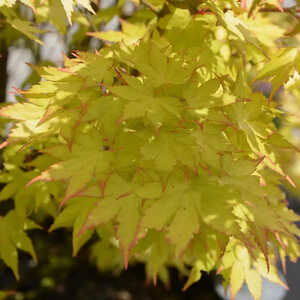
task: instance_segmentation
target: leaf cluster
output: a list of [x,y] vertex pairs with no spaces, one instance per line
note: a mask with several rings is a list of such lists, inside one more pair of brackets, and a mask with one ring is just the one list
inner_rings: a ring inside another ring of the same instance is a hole
[[[274,53],[269,50],[277,37],[273,30],[277,26],[259,15],[255,20],[250,16],[258,11],[262,1],[253,1],[250,7],[241,7],[239,1],[206,1],[159,1],[140,1],[154,15],[146,26],[123,21],[121,32],[97,32],[88,34],[106,41],[106,46],[95,53],[75,52],[73,58],[65,57],[64,68],[48,67],[36,68],[42,80],[27,91],[20,91],[20,102],[0,109],[0,116],[13,120],[14,124],[5,142],[5,169],[1,174],[2,181],[8,183],[0,195],[1,201],[14,197],[16,215],[24,221],[33,213],[42,211],[55,217],[50,231],[62,227],[71,227],[73,231],[73,255],[96,233],[99,238],[90,251],[101,269],[128,267],[129,262],[140,261],[145,262],[148,278],[156,282],[157,278],[168,281],[167,266],[175,266],[189,276],[184,290],[201,277],[201,272],[216,270],[223,275],[225,285],[230,285],[233,299],[245,281],[255,299],[259,299],[261,294],[261,276],[282,284],[276,272],[275,259],[278,251],[283,262],[286,255],[295,261],[299,256],[298,236],[299,231],[294,223],[300,218],[287,208],[284,195],[279,186],[283,181],[295,185],[281,165],[280,155],[283,149],[296,149],[279,132],[273,121],[280,113],[272,97],[294,70],[299,71],[300,58],[297,49],[293,48]],[[0,256],[16,273],[15,243],[0,242]],[[268,78],[273,88],[269,98],[253,91],[250,84],[254,72],[256,80]],[[9,213],[1,219],[0,228],[14,228]],[[23,232],[20,238],[25,244],[19,248],[35,255],[27,238]],[[68,0],[62,3],[69,21],[73,10]],[[14,230],[10,229],[2,236],[14,242]],[[257,24],[266,24],[269,34],[259,31]],[[76,1],[89,10],[91,6],[85,1]]]

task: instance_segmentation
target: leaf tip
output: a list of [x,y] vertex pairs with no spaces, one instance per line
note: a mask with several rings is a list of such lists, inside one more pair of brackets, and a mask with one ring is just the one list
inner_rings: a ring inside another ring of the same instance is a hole
[[43,176],[41,175],[36,177],[35,177],[31,180],[25,185],[25,188],[27,188],[33,184],[34,183],[38,181],[39,181],[43,180]]
[[[7,145],[8,147],[9,142],[7,141],[5,141],[1,143],[0,146],[0,150],[6,147]],[[0,113],[0,115],[1,115],[1,114]]]

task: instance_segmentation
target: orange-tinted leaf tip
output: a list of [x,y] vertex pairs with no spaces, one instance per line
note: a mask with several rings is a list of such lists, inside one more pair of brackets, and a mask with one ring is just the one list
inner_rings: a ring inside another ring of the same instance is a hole
[[27,188],[34,183],[38,181],[44,180],[43,179],[42,175],[41,175],[39,176],[38,176],[29,181],[25,186],[25,188]]
[[128,250],[124,249],[123,250],[123,259],[124,269],[127,270],[128,268],[129,255]]
[[51,116],[51,112],[50,110],[46,110],[45,114],[43,116],[39,121],[37,124],[37,126],[39,126],[48,120],[48,117]]
[[1,143],[0,146],[0,150],[6,147],[9,143],[8,141],[5,141]]
[[54,223],[49,227],[48,232],[49,233],[51,233],[53,230],[53,225]]
[[286,179],[294,188],[296,188],[296,185],[292,179],[291,179],[287,174]]
[[190,285],[187,281],[182,289],[182,292],[186,291],[190,286]]
[[282,285],[288,292],[290,290],[289,286],[283,282],[282,281]]
[[157,274],[154,274],[152,278],[153,284],[155,287],[157,284]]
[[280,237],[279,232],[275,232],[277,231],[273,232],[277,240],[283,249],[287,250],[287,247],[283,242]]

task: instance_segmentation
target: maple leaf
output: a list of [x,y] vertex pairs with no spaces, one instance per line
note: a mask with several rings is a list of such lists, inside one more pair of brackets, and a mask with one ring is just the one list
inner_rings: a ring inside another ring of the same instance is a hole
[[157,95],[154,90],[150,85],[148,80],[142,81],[134,77],[130,77],[122,74],[124,80],[129,84],[125,86],[115,86],[110,88],[111,92],[116,95],[123,99],[127,99],[129,103],[125,104],[125,107],[123,117],[125,119],[138,118],[146,116],[155,124],[164,122],[168,115],[171,115],[177,118],[180,118],[180,114],[182,110],[182,106],[179,101],[179,100],[173,97],[161,95]]
[[0,218],[0,255],[3,260],[13,271],[16,278],[19,279],[18,266],[18,254],[17,249],[23,250],[31,255],[36,262],[36,255],[31,241],[24,231],[26,228],[26,219],[23,218],[17,215],[16,211],[10,211],[8,214]]
[[152,230],[150,230],[145,238],[141,242],[147,250],[147,255],[148,257],[146,265],[146,271],[148,279],[152,279],[154,286],[157,282],[157,278],[160,272],[163,268],[166,262],[168,261],[170,253],[171,253],[169,245],[165,241],[163,233]]
[[202,263],[201,261],[197,261],[192,268],[189,275],[188,279],[183,288],[183,291],[187,290],[192,284],[200,280],[202,275],[201,273],[202,267]]
[[128,266],[129,255],[130,251],[133,247],[137,240],[137,233],[139,229],[139,225],[141,217],[141,199],[133,195],[129,195],[128,197],[124,197],[121,201],[122,201],[122,206],[119,213],[117,218],[118,222],[117,237],[120,242],[120,246],[123,252],[124,264],[126,270]]
[[235,299],[235,298],[237,294],[241,288],[243,284],[245,277],[244,273],[244,269],[243,264],[242,264],[238,261],[234,263],[231,270],[230,284],[231,292],[231,299]]
[[42,45],[43,44],[41,40],[36,36],[36,34],[40,34],[45,32],[45,31],[35,27],[28,21],[19,19],[15,19],[11,20],[8,19],[8,23],[15,29],[21,32],[31,39]]
[[91,236],[93,232],[92,230],[89,230],[84,233],[79,235],[80,230],[84,223],[86,219],[89,212],[91,211],[95,204],[96,200],[92,198],[83,198],[78,197],[69,201],[67,206],[56,218],[54,222],[50,227],[49,232],[53,232],[52,231],[62,227],[73,227],[73,256],[76,256],[79,250],[87,241]]
[[[191,195],[187,194],[187,199],[182,199],[183,203],[184,202],[178,210],[171,223],[167,230],[167,239],[172,243],[176,245],[175,255],[179,255],[183,253],[183,252],[187,246],[189,241],[193,238],[194,234],[198,233],[200,227],[199,216],[196,209],[196,204],[195,202],[199,201],[199,195],[195,194],[196,195]],[[182,229],[182,223],[186,231],[185,234]]]
[[115,270],[116,272],[121,271],[124,264],[122,260],[122,254],[120,250],[117,245],[116,240],[112,240],[111,237],[114,233],[114,229],[111,224],[97,229],[97,233],[100,239],[100,240],[92,245],[91,250],[91,258],[93,262],[95,262],[98,269],[102,271],[106,271]]
[[[153,202],[153,200],[148,200],[153,203],[146,210],[142,222],[142,226],[146,228],[153,228],[159,230],[165,229],[167,233],[166,236],[176,247],[175,252],[177,256],[182,254],[189,242],[200,229],[201,231],[200,221],[200,217],[207,223],[212,226],[215,226],[218,230],[223,231],[224,229],[224,212],[228,212],[227,219],[231,214],[231,223],[229,219],[228,222],[225,226],[234,233],[236,233],[238,229],[232,225],[235,223],[233,214],[230,211],[230,206],[226,207],[225,205],[217,210],[220,206],[220,202],[209,205],[210,201],[205,199],[209,199],[212,194],[211,190],[205,190],[201,189],[197,191],[188,190],[184,185],[177,182],[173,178],[168,184],[164,192],[161,197]],[[185,224],[185,228],[188,228],[188,234],[182,231],[182,224]],[[224,193],[224,191],[220,191],[220,194]]]
[[200,109],[204,107],[206,108],[221,105],[219,106],[223,105],[223,101],[218,97],[213,97],[213,93],[214,95],[220,87],[221,82],[217,79],[211,79],[204,83],[199,87],[195,83],[191,82],[184,91],[183,95],[187,101],[187,102],[191,107]]
[[258,272],[257,272],[254,270],[247,270],[245,275],[245,279],[249,290],[254,299],[254,300],[258,300],[261,299],[262,289],[262,279]]
[[[192,146],[194,145],[194,141],[193,137],[185,133],[179,134],[180,133],[174,134],[164,131],[160,131],[158,136],[148,141],[150,142],[144,144],[141,149],[142,155],[146,158],[144,159],[153,160],[155,164],[159,170],[167,171],[171,171],[177,163],[182,163],[183,165],[187,165],[192,168],[196,168],[197,159],[197,155],[195,150]],[[187,149],[190,149],[188,154]]]
[[[153,228],[157,230],[161,230],[167,225],[170,220],[176,213],[180,206],[181,199],[185,193],[186,189],[186,185],[181,183],[172,177],[168,181],[166,189],[160,198],[154,201],[150,200],[151,205],[149,205],[145,211],[142,221],[142,226],[145,228]],[[155,218],[152,217],[155,216]]]
[[[52,166],[41,174],[30,181],[27,185],[28,186],[40,180],[46,181],[59,180],[63,179],[68,181],[67,188],[64,199],[61,203],[62,207],[69,198],[74,197],[85,189],[88,183],[92,182],[93,178],[101,178],[109,169],[112,157],[111,152],[105,150],[103,140],[103,136],[96,130],[92,130],[83,135],[79,136],[72,148],[72,152],[68,152],[68,147],[64,145],[67,156],[64,160]],[[54,149],[46,151],[50,154]]]
[[[105,182],[103,197],[89,213],[87,218],[81,229],[81,233],[85,232],[87,229],[96,227],[107,223],[115,218],[116,218],[118,223],[117,232],[117,237],[119,240],[123,253],[124,265],[126,269],[128,265],[129,255],[130,251],[136,242],[136,237],[138,230],[141,217],[140,216],[140,199],[131,193],[132,188],[129,183],[128,183],[120,177],[116,175],[111,175]],[[130,214],[127,212],[130,206]]]
[[277,90],[286,82],[287,82],[293,69],[295,68],[297,60],[299,56],[297,50],[293,48],[289,48],[284,50],[281,54],[273,58],[271,62],[266,64],[258,73],[255,80],[259,80],[268,77],[272,77],[271,81],[272,85],[272,89],[271,93],[269,97],[269,101],[271,100]]
[[[197,66],[191,65],[186,65],[184,62],[184,58],[181,54],[171,59],[154,43],[148,43],[143,40],[131,51],[135,58],[134,63],[135,67],[147,78],[147,83],[151,85],[153,89],[163,85],[174,84],[182,84],[186,82],[190,77]],[[126,58],[128,55],[126,52],[121,53],[122,57]]]
[[101,32],[87,32],[87,35],[95,37],[99,39],[100,39],[111,42],[123,42],[128,45],[136,42],[143,37],[146,32],[146,28],[147,27],[142,24],[136,25],[123,21],[121,23],[122,27],[122,31],[112,31],[112,30]]
[[[60,0],[63,6],[68,20],[71,25],[72,23],[71,18],[73,10],[74,10],[73,5],[73,0]],[[75,2],[80,5],[81,5],[86,9],[91,12],[94,13],[94,12],[91,6],[90,1],[91,0],[76,0]]]

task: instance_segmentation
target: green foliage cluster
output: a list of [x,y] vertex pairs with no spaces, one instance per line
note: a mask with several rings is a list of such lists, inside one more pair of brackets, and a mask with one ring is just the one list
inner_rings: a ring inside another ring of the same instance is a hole
[[[287,208],[284,195],[279,186],[282,182],[294,183],[282,168],[280,156],[283,150],[297,151],[280,133],[274,122],[276,118],[284,118],[276,102],[272,100],[275,93],[293,75],[298,80],[300,69],[300,56],[296,47],[284,47],[283,29],[269,18],[268,11],[283,10],[281,1],[210,1],[149,0],[134,2],[137,9],[132,18],[122,21],[122,31],[88,32],[88,35],[105,41],[105,46],[94,53],[75,51],[72,58],[65,57],[64,68],[40,67],[35,68],[42,80],[25,91],[19,91],[19,103],[2,107],[0,115],[15,122],[3,146],[4,167],[0,180],[6,184],[0,194],[0,201],[14,199],[14,209],[0,219],[0,256],[17,276],[17,249],[25,250],[35,257],[33,246],[24,231],[39,227],[34,221],[48,214],[55,219],[49,231],[62,227],[73,228],[73,256],[95,233],[100,239],[91,247],[91,255],[101,270],[118,269],[136,261],[144,262],[149,279],[168,281],[167,266],[175,266],[188,276],[184,290],[201,278],[201,271],[217,270],[223,277],[225,286],[230,285],[233,299],[245,281],[254,299],[259,300],[261,293],[261,277],[283,284],[277,274],[275,258],[279,252],[283,264],[286,256],[295,261],[300,255],[297,237],[300,233],[295,224],[300,218]],[[34,10],[37,21],[48,19],[63,32],[71,19],[94,22],[103,11],[92,16],[92,7],[88,1],[57,1],[20,1]],[[37,31],[19,17],[14,1],[2,1],[0,9],[7,24],[32,38]],[[252,90],[251,81],[266,79],[273,85],[270,98]],[[80,15],[83,6],[87,11],[85,15]],[[61,14],[66,16],[62,26],[61,20]]]

